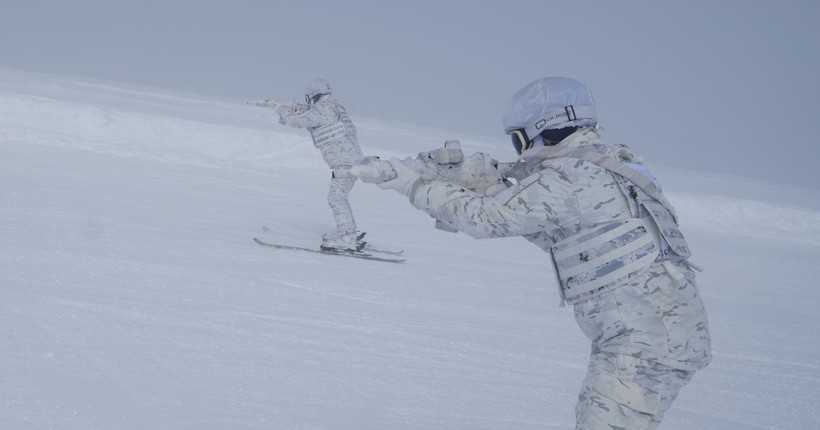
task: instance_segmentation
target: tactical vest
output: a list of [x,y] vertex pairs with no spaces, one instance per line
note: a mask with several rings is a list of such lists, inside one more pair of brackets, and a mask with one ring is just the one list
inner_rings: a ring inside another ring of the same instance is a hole
[[311,129],[314,145],[319,148],[333,142],[346,136],[353,137],[356,133],[356,129],[342,105],[335,101],[333,108],[337,115],[338,119],[331,123]]
[[555,242],[550,248],[557,275],[561,285],[562,298],[566,303],[574,304],[601,293],[610,287],[614,287],[642,274],[656,261],[690,258],[691,253],[685,239],[679,229],[671,206],[662,195],[658,186],[644,174],[599,151],[602,147],[595,145],[590,148],[581,147],[570,151],[555,152],[545,158],[570,157],[590,162],[608,171],[615,180],[628,203],[632,219],[616,221],[587,228]]

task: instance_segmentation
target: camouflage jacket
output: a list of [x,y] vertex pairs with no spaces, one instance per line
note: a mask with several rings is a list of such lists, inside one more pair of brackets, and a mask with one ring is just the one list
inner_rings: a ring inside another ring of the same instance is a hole
[[344,107],[336,99],[326,95],[313,105],[297,104],[290,109],[280,112],[281,120],[286,124],[293,127],[309,129],[314,144],[320,151],[325,162],[332,168],[348,168],[357,163],[361,162],[364,157],[357,140],[357,132]]
[[[686,258],[688,254],[672,254],[658,230],[674,230],[674,234],[679,234],[672,214],[659,204],[652,206],[664,216],[666,229],[657,227],[653,216],[638,203],[641,196],[646,203],[657,202],[637,187],[626,192],[631,182],[595,163],[583,159],[559,155],[586,148],[590,151],[609,152],[615,157],[626,156],[631,163],[638,163],[627,147],[604,145],[595,127],[580,130],[554,147],[535,148],[523,154],[518,166],[513,169],[518,183],[492,197],[482,196],[451,183],[436,180],[421,185],[412,197],[413,204],[449,226],[476,238],[522,236],[550,254],[561,284],[562,298],[573,304],[586,299],[644,273],[660,256]],[[661,193],[659,188],[652,187],[652,193]],[[628,197],[633,193],[636,199]]]

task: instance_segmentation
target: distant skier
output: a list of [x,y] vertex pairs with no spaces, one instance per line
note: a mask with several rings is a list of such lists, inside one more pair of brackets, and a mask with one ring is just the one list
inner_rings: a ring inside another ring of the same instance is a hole
[[570,78],[545,78],[534,81],[515,94],[505,108],[504,128],[521,158],[512,166],[499,164],[488,157],[475,157],[472,164],[454,168],[458,175],[432,177],[434,170],[420,171],[415,163],[392,158],[389,162],[371,159],[351,171],[364,180],[408,196],[412,205],[452,228],[478,238],[522,236],[550,254],[557,277],[562,301],[573,305],[577,323],[592,343],[590,362],[576,407],[576,430],[656,429],[681,388],[712,359],[707,316],[697,288],[688,245],[678,227],[675,212],[646,166],[626,146],[605,144],[599,134],[595,104],[590,89]]
[[332,211],[336,225],[335,229],[324,234],[321,248],[345,251],[360,251],[366,244],[360,240],[364,233],[358,232],[348,197],[357,179],[349,174],[349,169],[364,158],[358,142],[356,129],[343,106],[333,97],[330,83],[325,79],[315,79],[307,84],[305,91],[305,104],[299,103],[253,102],[259,106],[266,106],[275,108],[280,117],[279,123],[294,127],[307,129],[310,133],[315,147],[319,149],[323,158],[331,169],[331,178],[328,196],[328,203]]

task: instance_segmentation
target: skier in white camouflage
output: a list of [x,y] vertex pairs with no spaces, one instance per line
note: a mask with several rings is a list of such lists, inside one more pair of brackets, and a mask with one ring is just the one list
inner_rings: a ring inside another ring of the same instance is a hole
[[435,176],[417,167],[419,160],[369,160],[351,170],[362,179],[407,195],[412,205],[452,228],[478,238],[522,236],[550,254],[558,281],[562,303],[573,304],[577,324],[592,342],[591,360],[576,406],[576,430],[656,429],[682,387],[711,360],[711,344],[706,313],[696,286],[694,265],[688,261],[691,252],[678,226],[675,210],[662,194],[659,183],[642,162],[626,146],[606,144],[600,138],[593,95],[586,86],[570,78],[542,78],[524,87],[511,98],[504,115],[504,127],[520,157],[512,166],[491,162],[472,163],[457,174]]
[[348,197],[357,179],[348,174],[350,168],[364,159],[357,139],[356,130],[345,109],[332,95],[332,90],[327,79],[316,79],[307,84],[305,91],[306,103],[284,104],[277,108],[281,123],[294,127],[309,129],[315,147],[319,149],[324,160],[332,170],[328,201],[334,217],[336,229],[324,234],[321,248],[343,251],[360,251],[366,244],[360,240],[364,233],[358,232]]

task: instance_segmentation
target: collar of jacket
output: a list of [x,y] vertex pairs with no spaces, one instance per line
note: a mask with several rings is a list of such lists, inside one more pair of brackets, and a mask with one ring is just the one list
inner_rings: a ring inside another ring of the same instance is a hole
[[581,128],[554,146],[549,146],[535,147],[525,151],[513,165],[505,176],[521,179],[537,171],[544,160],[554,158],[558,154],[570,152],[579,147],[583,146],[592,145],[601,147],[603,143],[599,133],[597,127],[592,126]]
[[528,150],[521,154],[520,159],[530,165],[536,165],[548,158],[554,158],[555,155],[568,152],[582,146],[601,144],[603,143],[600,135],[598,131],[595,127],[583,127],[578,130],[554,146],[549,146],[535,147]]
[[666,208],[677,223],[677,216],[674,208],[663,195],[659,184],[633,168],[627,166],[624,162],[641,162],[640,157],[635,156],[625,145],[608,145],[603,142],[594,126],[577,131],[555,146],[535,148],[524,153],[521,158],[523,168],[530,174],[546,165],[550,159],[567,158],[577,159],[586,161],[624,177]]

